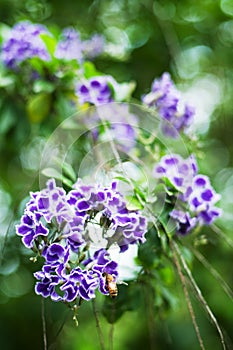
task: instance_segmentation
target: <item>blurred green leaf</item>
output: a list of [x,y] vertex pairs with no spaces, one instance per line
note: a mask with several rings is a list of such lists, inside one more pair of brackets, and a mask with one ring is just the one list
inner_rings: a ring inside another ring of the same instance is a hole
[[103,74],[99,72],[98,71],[93,63],[86,61],[88,62],[84,62],[83,67],[85,79],[86,78],[88,79],[94,76],[98,76]]
[[10,100],[3,100],[3,103],[0,109],[0,116],[1,114],[0,121],[0,134],[4,134],[6,133],[16,124],[17,120],[17,115],[16,117],[14,108],[11,103]]
[[26,107],[28,115],[30,122],[35,123],[40,123],[48,116],[51,106],[51,95],[44,93],[40,93],[30,98],[28,102]]
[[53,56],[56,48],[57,42],[55,38],[47,34],[43,33],[44,34],[40,34],[40,35],[46,46],[48,51],[49,52],[51,56]]
[[73,182],[68,179],[60,173],[60,172],[53,168],[46,168],[42,170],[42,174],[46,176],[47,177],[56,179],[60,181],[70,188],[72,188]]
[[113,178],[124,182],[128,184],[131,182],[125,177],[121,176],[116,176]]
[[77,179],[77,175],[72,166],[69,164],[65,162],[62,165],[62,169],[65,175],[68,176],[74,183]]
[[138,196],[126,196],[127,201],[126,206],[128,210],[138,210],[143,209],[143,206],[137,197]]

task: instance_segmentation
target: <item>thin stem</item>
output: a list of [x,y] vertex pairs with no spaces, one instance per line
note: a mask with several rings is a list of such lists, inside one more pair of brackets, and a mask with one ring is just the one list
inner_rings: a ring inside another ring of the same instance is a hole
[[96,326],[99,338],[100,344],[102,350],[106,350],[104,338],[101,327],[99,317],[98,311],[96,305],[95,299],[92,299],[92,301],[93,311],[96,323]]
[[178,67],[179,65],[177,61],[179,54],[181,54],[181,50],[178,38],[174,28],[171,22],[166,20],[161,20],[159,15],[157,15],[155,10],[155,16],[157,20],[157,22],[162,32],[166,44],[169,52],[174,62],[174,63],[177,75],[178,73]]
[[115,327],[114,323],[116,311],[116,308],[115,299],[112,299],[111,311],[112,315],[111,314],[112,318],[112,322],[110,326],[109,335],[109,350],[113,350],[113,346],[114,342],[113,343],[114,335],[114,325]]
[[42,321],[43,337],[43,342],[44,350],[47,350],[47,341],[46,326],[45,311],[44,298],[41,298],[41,313]]
[[201,290],[200,289],[195,281],[189,268],[186,263],[186,262],[181,253],[178,246],[175,242],[172,242],[172,245],[176,252],[180,258],[183,267],[188,276],[192,286],[195,292],[198,299],[201,303],[202,304],[204,309],[207,313],[211,321],[212,321],[216,328],[219,334],[223,349],[226,350],[225,342],[224,339],[222,331],[214,315],[206,301],[202,294]]
[[220,284],[225,293],[232,299],[233,299],[233,292],[229,286],[218,272],[212,266],[207,260],[199,251],[195,249],[191,249],[195,256],[212,275]]
[[211,225],[212,230],[219,236],[224,239],[227,244],[232,248],[233,248],[233,241],[226,235],[215,225]]
[[[174,249],[173,250],[174,256],[174,262],[180,279],[182,286],[187,304],[194,328],[199,342],[200,348],[203,350],[205,350],[205,348],[200,332],[196,319],[195,315],[191,302],[188,291],[186,282],[185,277],[182,272],[182,271],[177,254]],[[171,247],[173,248],[173,243],[171,241]]]
[[57,347],[56,342],[57,339],[61,332],[62,332],[63,328],[67,321],[70,316],[69,310],[66,311],[68,311],[66,315],[63,320],[63,321],[58,329],[49,346],[48,349],[49,350],[55,349]]
[[111,323],[110,327],[109,336],[109,350],[113,350],[113,345],[114,331],[114,323]]
[[153,304],[154,298],[152,294],[152,289],[151,289],[149,284],[145,284],[143,289],[145,297],[146,316],[148,325],[149,336],[150,340],[150,349],[152,350],[156,349],[156,345],[155,328],[155,321]]

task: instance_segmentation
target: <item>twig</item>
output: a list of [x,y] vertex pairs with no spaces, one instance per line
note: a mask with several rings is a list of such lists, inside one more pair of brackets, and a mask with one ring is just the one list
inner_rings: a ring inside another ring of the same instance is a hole
[[175,68],[176,69],[176,73],[179,74],[179,70],[178,69],[179,65],[177,61],[179,55],[183,54],[182,53],[177,35],[171,21],[165,20],[161,20],[159,15],[156,14],[156,11],[154,11],[155,16],[157,20],[157,22],[162,32],[166,44],[171,57],[173,59]]
[[[186,282],[185,277],[182,272],[178,257],[177,256],[177,252],[173,249],[172,248],[174,255],[174,260],[177,270],[182,286],[187,304],[194,328],[199,342],[200,348],[203,350],[205,350],[205,348],[200,332],[196,319],[193,308],[191,302],[188,292]],[[171,247],[174,248],[175,248],[173,242],[171,242]]]
[[47,340],[46,327],[45,310],[44,302],[44,298],[41,298],[41,313],[42,321],[43,337],[43,342],[44,350],[47,350]]
[[189,268],[186,263],[186,262],[181,253],[177,244],[173,241],[171,243],[173,247],[180,258],[183,267],[188,276],[192,286],[193,287],[197,297],[203,306],[204,309],[207,313],[211,321],[212,321],[216,328],[219,334],[223,349],[226,350],[226,347],[222,331],[214,315],[206,301],[202,294],[201,290],[200,289],[195,281]]
[[153,305],[153,297],[151,294],[150,284],[145,284],[143,289],[145,296],[144,300],[145,298],[146,313],[148,326],[150,342],[150,349],[153,350],[156,348],[155,328],[155,321]]
[[63,328],[67,321],[70,316],[69,312],[66,313],[68,314],[64,317],[63,321],[59,327],[54,337],[53,336],[53,341],[52,339],[50,346],[49,344],[48,350],[51,350],[56,348],[57,347],[56,345],[56,341],[58,337],[63,329]]
[[212,230],[219,236],[224,239],[227,244],[232,248],[233,248],[233,241],[226,235],[215,225],[211,225]]
[[101,327],[98,313],[96,306],[96,304],[95,299],[92,299],[92,301],[93,311],[96,323],[96,326],[99,338],[100,344],[102,350],[106,350],[104,338]]
[[195,256],[212,275],[218,282],[220,282],[222,288],[228,296],[232,299],[233,299],[233,292],[229,286],[218,272],[212,266],[207,260],[199,251],[195,249],[191,249]]
[[114,330],[114,323],[111,323],[110,327],[109,336],[109,350],[113,350],[113,344]]

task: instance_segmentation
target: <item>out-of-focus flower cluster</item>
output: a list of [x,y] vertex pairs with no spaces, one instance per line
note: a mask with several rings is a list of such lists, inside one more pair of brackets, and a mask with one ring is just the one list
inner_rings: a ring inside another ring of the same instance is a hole
[[143,96],[142,100],[144,104],[157,110],[161,118],[161,128],[164,134],[167,136],[175,138],[178,137],[179,133],[186,130],[191,124],[193,120],[194,114],[194,108],[184,103],[181,97],[181,94],[176,88],[170,77],[169,73],[164,73],[160,79],[155,79],[152,84],[151,92]]
[[22,236],[22,240],[25,246],[32,249],[36,253],[44,257],[45,261],[41,271],[34,273],[38,281],[35,290],[44,297],[49,297],[56,302],[61,300],[69,302],[73,301],[78,297],[88,300],[95,297],[95,290],[99,289],[101,293],[108,294],[104,274],[111,274],[115,280],[118,275],[118,264],[111,260],[108,249],[113,246],[120,249],[122,253],[128,248],[129,244],[144,243],[147,227],[147,220],[139,211],[127,209],[125,200],[118,190],[115,181],[108,188],[100,185],[84,185],[80,179],[74,185],[72,190],[67,193],[61,188],[56,186],[55,180],[51,179],[47,184],[47,188],[30,194],[31,198],[26,207],[20,223],[16,229],[18,235]]
[[158,179],[164,180],[167,186],[175,192],[176,201],[174,209],[170,212],[170,216],[176,221],[177,227],[177,233],[184,235],[186,234],[197,225],[210,225],[221,214],[221,210],[215,206],[216,202],[220,199],[220,195],[216,193],[211,185],[208,177],[202,174],[198,174],[198,170],[195,158],[192,154],[188,159],[184,159],[180,156],[176,154],[163,156],[154,169],[154,176]]
[[[4,64],[9,68],[16,68],[22,62],[33,57],[37,57],[44,61],[48,61],[52,59],[45,42],[41,36],[41,34],[46,34],[53,38],[53,34],[44,26],[40,24],[34,24],[28,21],[23,21],[16,24],[11,30],[8,37],[3,42],[1,50],[2,52],[1,57]],[[68,60],[76,60],[80,63],[85,59],[91,59],[101,54],[104,50],[105,41],[101,35],[96,34],[88,40],[82,41],[79,32],[72,28],[65,28],[62,33],[60,38],[57,43],[54,55],[57,59]]]
[[100,55],[104,51],[104,47],[105,43],[104,39],[101,35],[97,34],[93,35],[89,40],[81,41],[80,35],[78,31],[72,28],[65,28],[62,33],[55,52],[55,57],[66,60],[71,60],[73,59],[81,62],[85,59],[90,59]]
[[18,23],[13,27],[7,40],[3,42],[1,58],[4,64],[9,68],[14,68],[22,62],[26,60],[34,57],[38,57],[42,60],[46,61],[50,60],[50,55],[48,51],[44,42],[41,37],[41,34],[48,34],[48,30],[43,25],[37,24],[33,24],[27,21],[23,21]]
[[101,132],[99,132],[98,128],[94,128],[93,133],[95,139],[106,141],[109,140],[114,140],[118,147],[125,152],[131,151],[136,142],[136,131],[138,124],[138,120],[136,116],[130,113],[128,105],[120,103],[111,103],[115,101],[115,91],[121,88],[112,76],[97,76],[89,79],[86,79],[76,85],[76,96],[77,94],[79,104],[82,105],[86,103],[91,104],[96,106],[96,112],[89,120],[85,119],[84,122],[88,127],[91,127],[97,123],[106,125],[104,130],[101,126]]
[[113,101],[113,92],[114,94],[113,86],[116,85],[116,81],[110,76],[97,76],[84,81],[77,84],[76,89],[76,93],[78,97],[79,102],[81,105],[87,102],[93,104],[97,106],[103,104],[108,103]]

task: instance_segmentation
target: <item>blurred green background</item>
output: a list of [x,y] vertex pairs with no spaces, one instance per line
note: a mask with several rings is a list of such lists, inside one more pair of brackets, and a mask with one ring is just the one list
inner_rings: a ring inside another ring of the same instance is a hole
[[[187,98],[197,109],[196,129],[202,142],[203,151],[200,155],[200,170],[211,177],[213,185],[222,196],[220,205],[224,213],[218,224],[220,230],[217,234],[208,228],[204,230],[209,244],[197,247],[199,251],[206,257],[210,265],[206,268],[195,258],[193,262],[193,273],[203,293],[224,331],[229,349],[233,349],[233,344],[229,337],[232,333],[233,313],[232,296],[223,292],[224,283],[211,275],[210,266],[216,269],[229,286],[233,286],[232,258],[233,246],[232,220],[233,216],[233,140],[232,136],[233,84],[233,2],[229,0],[179,0],[175,1],[131,0],[70,1],[0,0],[0,22],[13,26],[19,20],[25,19],[51,26],[63,27],[74,26],[87,38],[95,32],[103,34],[108,44],[107,54],[95,60],[96,67],[104,73],[113,75],[118,82],[134,80],[138,84],[134,96],[138,100],[144,92],[148,92],[153,79],[159,76],[165,71],[169,71],[177,85],[186,92]],[[34,126],[30,129],[20,121],[20,111],[17,111],[19,119],[17,126],[11,127],[11,114],[9,114],[7,127],[1,120],[4,110],[0,105],[0,203],[1,255],[0,278],[0,342],[2,350],[31,349],[43,349],[43,335],[41,315],[41,298],[34,295],[34,281],[32,275],[36,268],[29,260],[14,230],[15,219],[18,219],[19,203],[35,185],[35,175],[38,152],[43,148],[43,127]],[[142,300],[138,298],[138,310],[128,311],[116,323],[114,333],[114,349],[187,349],[194,350],[199,347],[182,289],[177,282],[177,288],[173,291],[177,297],[172,311],[168,311],[151,318],[145,311],[145,301],[148,297],[146,290]],[[79,320],[80,326],[76,329],[65,306],[45,300],[45,309],[49,349],[71,350],[76,349],[99,349],[96,327],[90,305],[84,305],[80,311]],[[208,319],[199,302],[191,296],[201,333],[207,349],[217,350],[222,348],[215,328]],[[107,345],[109,325],[101,315]],[[11,107],[13,116],[14,112],[14,102]],[[51,127],[56,128],[56,120]],[[8,130],[6,137],[4,127]]]

